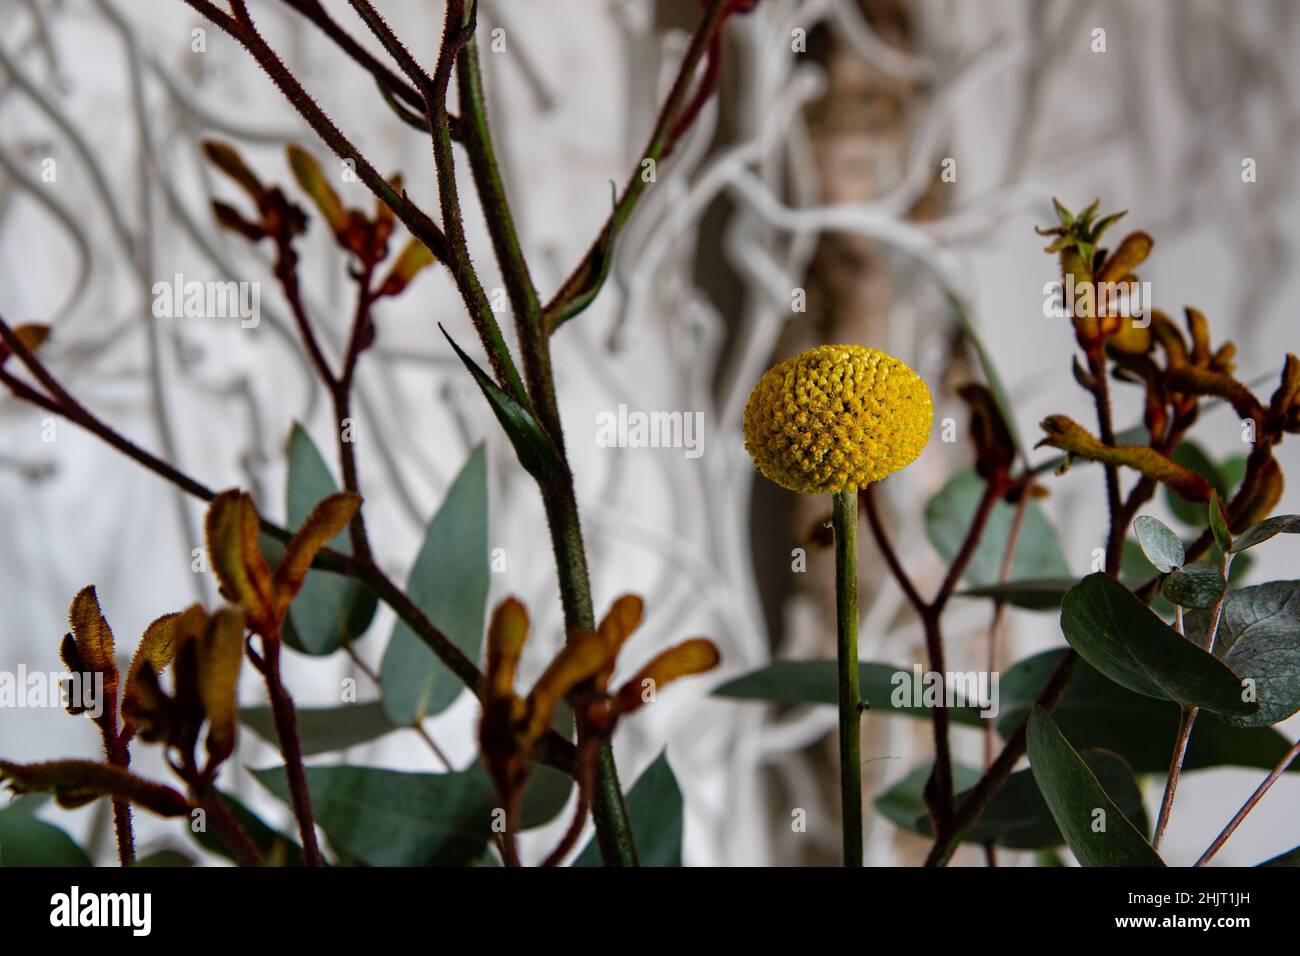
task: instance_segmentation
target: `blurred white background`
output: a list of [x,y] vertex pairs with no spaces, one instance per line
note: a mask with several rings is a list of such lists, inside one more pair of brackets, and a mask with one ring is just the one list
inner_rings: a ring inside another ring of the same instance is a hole
[[[936,385],[937,418],[965,416],[949,386],[962,380],[941,283],[960,289],[1009,389],[1024,436],[1053,411],[1093,420],[1068,371],[1073,340],[1066,323],[1043,318],[1043,287],[1056,273],[1032,227],[1049,223],[1053,194],[1075,209],[1096,198],[1157,238],[1143,277],[1170,315],[1193,303],[1209,316],[1216,340],[1236,341],[1242,380],[1276,375],[1286,351],[1300,349],[1294,258],[1300,223],[1293,159],[1300,136],[1300,6],[1280,0],[1121,3],[1083,0],[767,0],[728,27],[722,90],[651,190],[620,246],[614,278],[593,308],[555,337],[557,374],[600,610],[625,590],[647,597],[647,623],[627,650],[628,672],[667,643],[706,633],[723,649],[723,678],[784,658],[834,654],[825,558],[790,576],[788,552],[817,509],[757,485],[738,433],[747,390],[775,357],[818,336],[857,340],[901,355]],[[199,54],[190,31],[206,25],[178,0],[9,0],[0,6],[0,312],[10,323],[51,322],[56,333],[41,354],[69,388],[99,415],[212,487],[248,486],[271,518],[283,519],[285,439],[297,419],[328,449],[329,421],[272,279],[267,253],[213,227],[207,200],[230,193],[200,162],[196,142],[212,134],[236,142],[265,180],[287,184],[286,140],[326,152],[246,55],[212,27]],[[699,11],[695,0],[482,0],[481,28],[505,30],[506,51],[483,54],[494,130],[533,274],[546,295],[581,257],[609,210],[609,185],[632,170]],[[0,670],[54,670],[71,595],[93,582],[124,652],[152,618],[213,594],[210,580],[189,570],[202,509],[67,422],[44,442],[42,412],[0,395]],[[436,267],[378,314],[378,344],[363,358],[359,381],[361,479],[379,561],[404,581],[428,519],[475,442],[489,447],[493,543],[511,557],[490,598],[520,594],[536,622],[523,678],[532,678],[562,640],[559,602],[539,498],[434,323],[468,344],[473,336],[449,277]],[[698,865],[830,863],[837,850],[832,708],[790,712],[709,698],[714,677],[681,684],[621,729],[616,749],[626,785],[665,747],[687,798],[686,863]],[[371,80],[279,2],[260,0],[249,6],[285,60],[381,172],[401,170],[412,198],[437,209],[430,146],[385,107]],[[1264,776],[1263,770],[1219,770],[1186,776],[1166,842],[1169,862],[1191,864]],[[885,490],[902,556],[926,590],[942,571],[920,528],[923,504],[971,454],[966,443],[938,443]],[[263,322],[250,331],[227,319],[152,320],[150,286],[180,272],[189,278],[262,282]],[[704,453],[597,447],[596,416],[619,407],[704,413]],[[1075,571],[1086,573],[1105,518],[1100,473],[1082,466],[1051,482],[1049,508]],[[0,755],[25,760],[97,752],[95,729],[56,710],[0,710]],[[1284,778],[1217,858],[1247,866],[1300,843],[1299,782]],[[335,347],[351,314],[350,287],[319,224],[304,247],[308,305]],[[867,717],[867,794],[878,793],[928,754],[926,727]],[[907,664],[920,659],[920,629],[897,617],[902,598],[887,581],[864,606],[863,657]],[[383,12],[422,62],[432,64],[441,28],[438,0],[390,0]],[[300,705],[334,704],[347,659],[288,657],[286,681]],[[947,624],[954,666],[982,664],[986,605],[958,601]],[[425,727],[458,766],[471,761],[476,710],[468,695]],[[436,770],[422,742],[406,731],[346,754],[348,762]],[[924,848],[867,809],[870,864],[916,863]],[[1008,660],[1061,642],[1054,615],[1012,613]],[[106,863],[113,857],[106,813],[93,807],[58,817]],[[1238,425],[1222,410],[1201,425],[1201,439],[1222,458],[1240,449]],[[1296,542],[1270,543],[1252,581],[1295,577]],[[467,225],[486,287],[499,285],[481,217],[471,206]],[[137,814],[142,848],[186,844],[178,826]],[[273,821],[288,815],[243,774],[227,782]],[[377,664],[393,622],[383,610],[358,651]],[[255,768],[276,762],[274,751],[244,734],[238,760]],[[1137,422],[1136,391],[1119,388],[1119,426]],[[138,771],[163,776],[156,749],[136,747]],[[886,581],[864,531],[863,579]],[[342,1],[325,3],[358,37],[365,31]],[[363,184],[336,184],[349,203],[371,207]],[[790,833],[790,808],[808,809],[809,833]],[[958,737],[958,755],[978,764],[981,741]],[[808,288],[810,312],[791,315],[792,290]],[[1283,467],[1300,468],[1299,442],[1282,445]],[[524,847],[548,848],[564,819]],[[246,676],[244,702],[262,702],[261,687]],[[943,160],[955,160],[956,182],[937,181]],[[1280,510],[1300,512],[1300,493],[1288,489]],[[1152,817],[1164,780],[1146,782]],[[1242,159],[1256,160],[1257,181],[1242,182]]]

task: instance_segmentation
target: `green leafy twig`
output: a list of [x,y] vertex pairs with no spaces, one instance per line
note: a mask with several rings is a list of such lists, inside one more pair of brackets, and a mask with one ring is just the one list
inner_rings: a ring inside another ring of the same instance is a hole
[[746,7],[735,0],[711,0],[692,37],[673,85],[659,112],[654,128],[636,166],[617,199],[613,210],[583,259],[544,308],[543,313],[550,333],[578,314],[591,303],[609,271],[613,244],[645,192],[649,182],[644,173],[644,162],[657,163],[667,157],[684,131],[680,123],[700,62],[713,51],[716,63],[716,44],[720,30],[729,15]]

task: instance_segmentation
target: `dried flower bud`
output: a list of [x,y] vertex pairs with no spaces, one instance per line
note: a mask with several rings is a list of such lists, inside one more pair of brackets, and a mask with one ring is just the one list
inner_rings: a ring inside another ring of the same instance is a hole
[[1208,502],[1213,489],[1209,482],[1200,475],[1178,464],[1151,448],[1137,445],[1110,446],[1106,445],[1077,423],[1065,416],[1055,415],[1043,420],[1041,426],[1046,434],[1039,444],[1058,448],[1071,456],[1102,463],[1129,467],[1152,479],[1162,482],[1187,500],[1200,503]]

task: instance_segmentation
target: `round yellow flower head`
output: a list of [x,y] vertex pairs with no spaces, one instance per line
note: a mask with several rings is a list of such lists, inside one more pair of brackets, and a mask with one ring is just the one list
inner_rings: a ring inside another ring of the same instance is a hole
[[925,381],[903,362],[881,351],[854,345],[821,345],[774,366],[761,377],[747,401],[743,423],[746,448],[760,473],[785,489],[808,493],[836,492],[865,486],[903,468],[917,458],[929,439],[933,417],[931,394]]

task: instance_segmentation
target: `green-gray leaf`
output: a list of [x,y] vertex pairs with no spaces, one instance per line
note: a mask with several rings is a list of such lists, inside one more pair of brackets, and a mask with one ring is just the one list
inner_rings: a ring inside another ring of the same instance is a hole
[[1046,711],[1036,705],[1030,711],[1028,730],[1028,754],[1033,775],[1057,825],[1074,855],[1085,866],[1161,867],[1163,862],[1140,832],[1109,797],[1092,771],[1061,733]]
[[1279,515],[1265,519],[1243,532],[1232,544],[1231,551],[1236,553],[1255,546],[1281,533],[1295,534],[1300,533],[1300,515]]
[[[837,662],[833,660],[783,660],[734,679],[713,690],[715,695],[735,699],[756,700],[789,705],[836,705],[838,700]],[[859,662],[860,698],[870,705],[869,714],[908,716],[929,719],[934,708],[925,706],[924,696],[917,700],[914,691],[914,669],[876,662]],[[982,722],[977,707],[949,707],[949,717],[955,723],[978,727]]]
[[[1239,717],[1224,717],[1227,722],[1244,727],[1271,726],[1300,711],[1300,581],[1276,581],[1229,592],[1226,597],[1214,644],[1214,654],[1242,678],[1252,680],[1259,707],[1256,713]],[[1203,642],[1212,614],[1206,611],[1189,612],[1185,621],[1188,634]]]
[[1112,680],[1138,693],[1226,715],[1248,716],[1258,709],[1257,704],[1243,700],[1241,680],[1220,661],[1173,630],[1117,580],[1099,571],[1086,577],[1068,593],[1062,603],[1061,626],[1068,642],[1085,660]]
[[[1012,774],[970,829],[963,835],[963,842],[984,844],[991,842],[1009,849],[1040,849],[1062,845],[1064,840],[1030,770],[1022,770]],[[1139,831],[1145,834],[1148,824],[1140,790],[1131,767],[1120,757],[1110,752],[1096,750],[1082,752],[1082,758],[1107,793]],[[923,790],[931,766],[927,764],[915,770],[875,801],[879,811],[898,825],[926,836],[933,834],[923,800]],[[953,767],[959,805],[980,777],[980,772],[958,764]]]
[[[900,828],[929,836],[932,832],[929,824],[927,808],[924,799],[924,789],[932,771],[933,763],[928,761],[913,768],[904,776],[874,799],[876,811]],[[952,766],[954,786],[958,792],[966,791],[977,783],[981,775],[979,770],[955,761]]]
[[93,865],[89,857],[75,841],[62,829],[35,816],[34,810],[42,801],[18,800],[0,810],[0,867],[89,867]]
[[[389,720],[382,702],[372,702],[345,704],[335,707],[297,709],[297,726],[302,755],[309,756],[340,750],[376,739],[400,728]],[[271,707],[249,707],[240,709],[240,720],[264,740],[274,746],[278,746],[278,737],[275,730],[273,713]]]
[[1219,568],[1207,562],[1198,561],[1173,570],[1162,582],[1161,589],[1164,596],[1173,603],[1189,609],[1213,607],[1223,595],[1226,587]]
[[[472,772],[437,774],[405,773],[386,769],[354,766],[306,767],[308,787],[317,823],[329,838],[331,844],[344,860],[372,866],[468,866],[482,853],[492,833],[493,790],[485,774]],[[252,773],[274,795],[288,804],[290,796],[283,766]]]
[[[681,848],[683,829],[683,800],[676,780],[664,752],[641,775],[627,794],[628,814],[632,822],[633,838],[638,849],[640,865],[644,867],[681,867]],[[599,850],[593,838],[572,864],[583,867],[600,866]]]
[[[1222,469],[1216,466],[1200,445],[1193,441],[1182,441],[1170,457],[1178,464],[1204,477],[1218,493],[1222,499],[1227,493],[1227,483]],[[1204,528],[1206,517],[1203,505],[1192,502],[1173,492],[1166,486],[1164,490],[1164,498],[1172,513],[1182,522],[1192,527]]]
[[[360,766],[306,767],[306,775],[316,820],[343,862],[377,866],[470,866],[482,859],[493,833],[494,812],[501,804],[485,770],[477,763],[465,771],[439,774],[404,772]],[[537,767],[520,810],[520,829],[528,829],[553,819],[567,801],[572,784],[567,777],[551,767]],[[281,801],[291,802],[283,766],[253,771],[253,775]]]
[[[282,637],[289,646],[311,655],[327,655],[364,634],[375,614],[377,601],[373,593],[359,581],[317,569],[309,572],[302,589],[292,603]],[[318,502],[339,490],[327,465],[306,430],[294,423],[288,447],[287,517],[290,527],[296,529],[304,522]],[[352,553],[349,532],[345,527],[329,543],[328,547],[345,554]]]
[[1031,579],[974,587],[958,592],[959,596],[992,598],[1022,609],[1044,611],[1057,609],[1067,591],[1079,581],[1076,577]]
[[[485,607],[489,586],[488,509],[485,453],[481,445],[475,449],[446,494],[444,502],[430,524],[423,545],[410,574],[407,593],[436,626],[472,660],[480,659],[485,625]],[[438,714],[450,705],[465,688],[406,623],[398,619],[381,664],[382,699],[389,718],[394,724],[410,726],[427,716]]]
[[[1076,661],[1065,695],[1052,713],[1063,733],[1082,750],[1099,749],[1118,753],[1140,774],[1164,774],[1168,770],[1171,743],[1176,735],[1182,709],[1177,704],[1136,694],[1100,674],[1084,661]],[[1290,748],[1290,742],[1274,729],[1231,727],[1214,714],[1204,713],[1198,719],[1183,764],[1185,771],[1221,766],[1235,766],[1272,769]],[[1029,709],[1068,651],[1050,650],[1019,661],[1005,672],[1000,683],[1001,712],[997,720],[999,734],[1006,740],[1026,721]],[[1292,764],[1291,771],[1300,773],[1300,762]]]
[[1162,573],[1167,573],[1185,564],[1185,552],[1182,542],[1175,533],[1159,520],[1151,516],[1143,515],[1135,519],[1133,527],[1143,552],[1152,565]]
[[[926,534],[936,551],[946,560],[951,560],[958,552],[970,526],[984,491],[984,483],[972,468],[968,468],[956,474],[927,504],[925,511]],[[1071,573],[1061,548],[1057,534],[1036,501],[1031,501],[1027,506],[1008,580],[1013,581],[1071,577]],[[985,531],[964,575],[966,583],[977,587],[999,583],[1001,564],[1015,519],[1016,507],[999,500],[993,507]]]

